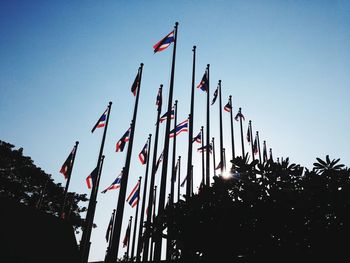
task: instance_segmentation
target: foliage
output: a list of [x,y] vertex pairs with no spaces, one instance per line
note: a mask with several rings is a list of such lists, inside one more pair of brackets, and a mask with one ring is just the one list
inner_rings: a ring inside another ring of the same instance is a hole
[[306,260],[325,259],[336,261],[346,254],[348,237],[350,233],[350,170],[343,165],[338,164],[339,159],[331,161],[327,155],[325,162],[318,158],[312,171],[298,165],[289,163],[289,157],[279,163],[271,161],[260,164],[257,160],[249,163],[247,156],[236,158],[233,162],[233,167],[229,177],[218,176],[214,178],[214,182],[211,187],[205,187],[197,194],[184,201],[180,201],[172,206],[168,206],[164,215],[158,217],[153,228],[160,232],[164,232],[167,227],[171,227],[171,238],[174,242],[172,257],[187,262],[203,261],[212,262],[220,261],[229,262],[249,262],[265,260]]
[[[30,157],[23,156],[23,148],[15,149],[13,145],[0,140],[0,198],[7,198],[34,208],[43,210],[47,213],[59,217],[61,212],[64,195],[64,187],[60,184],[54,183],[53,179],[41,169],[34,164]],[[67,199],[67,205],[66,218],[70,220],[76,231],[82,226],[83,221],[79,214],[83,212],[87,209],[79,205],[79,202],[85,202],[87,199],[85,194],[69,193]]]

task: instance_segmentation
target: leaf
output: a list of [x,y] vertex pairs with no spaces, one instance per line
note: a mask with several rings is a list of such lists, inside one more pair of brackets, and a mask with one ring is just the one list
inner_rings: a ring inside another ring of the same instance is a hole
[[316,158],[318,162],[324,166],[327,166],[326,162],[325,162],[321,159],[320,158]]
[[327,156],[326,154],[326,158],[327,164],[330,164],[331,162],[328,154]]

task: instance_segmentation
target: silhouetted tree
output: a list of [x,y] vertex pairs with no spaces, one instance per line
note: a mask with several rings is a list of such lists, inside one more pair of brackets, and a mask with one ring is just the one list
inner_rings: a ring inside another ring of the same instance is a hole
[[[23,155],[23,147],[16,150],[14,145],[8,143],[0,140],[0,197],[10,199],[22,204],[45,211],[46,213],[59,216],[64,195],[64,188],[59,184],[54,183],[53,179],[41,169],[34,164],[31,158]],[[69,193],[68,199],[67,212],[67,216],[77,232],[82,225],[83,221],[79,213],[86,211],[86,208],[79,205],[79,202],[84,202],[88,200],[85,194]]]

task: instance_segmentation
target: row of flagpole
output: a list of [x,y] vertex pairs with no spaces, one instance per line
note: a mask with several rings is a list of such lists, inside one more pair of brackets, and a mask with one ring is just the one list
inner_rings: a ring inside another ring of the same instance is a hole
[[[122,151],[128,141],[127,153],[124,167],[120,175],[105,192],[110,189],[119,189],[119,195],[116,209],[113,212],[108,228],[108,245],[105,262],[115,263],[117,259],[123,219],[125,201],[133,198],[136,206],[131,254],[131,258],[135,257],[136,261],[143,261],[150,259],[157,261],[161,260],[162,248],[162,238],[160,234],[150,238],[146,238],[145,233],[150,233],[150,227],[155,216],[164,213],[165,206],[169,152],[169,139],[173,138],[169,202],[171,206],[174,202],[175,188],[175,181],[178,172],[178,183],[177,196],[179,201],[180,195],[180,155],[176,162],[176,136],[183,131],[188,131],[188,150],[186,176],[181,186],[186,182],[186,200],[193,195],[193,168],[192,159],[193,145],[195,141],[201,143],[202,161],[202,175],[201,186],[210,187],[210,153],[213,153],[213,174],[216,175],[216,170],[220,168],[220,175],[226,170],[225,152],[223,136],[222,109],[230,113],[232,161],[235,157],[235,151],[233,119],[240,122],[242,153],[245,157],[242,119],[245,120],[240,108],[235,118],[233,118],[232,96],[230,94],[228,103],[222,108],[222,98],[221,80],[219,80],[211,106],[215,103],[217,96],[219,97],[220,149],[220,163],[216,167],[214,137],[210,138],[210,94],[209,63],[201,80],[197,87],[207,93],[206,128],[206,138],[204,134],[204,126],[201,127],[201,132],[193,138],[194,122],[194,105],[196,46],[193,47],[193,58],[191,96],[190,112],[186,121],[177,124],[177,100],[173,106],[174,77],[178,23],[175,23],[175,29],[154,46],[154,53],[164,50],[173,42],[173,52],[167,110],[161,118],[162,98],[163,85],[160,85],[157,96],[157,116],[155,136],[153,150],[152,163],[150,163],[151,141],[152,134],[150,134],[140,156],[141,164],[146,164],[143,195],[141,199],[141,176],[132,193],[126,199],[126,195],[137,116],[138,104],[140,93],[143,64],[141,63],[131,90],[136,98],[130,127],[116,145],[116,151]],[[96,167],[86,180],[92,189],[80,245],[81,258],[83,263],[87,263],[91,244],[90,240],[96,206],[96,202],[104,158],[103,151],[112,103],[110,102],[107,108],[91,131],[104,127],[103,135]],[[77,141],[74,147],[60,171],[67,178],[61,216],[64,217],[66,198],[78,143]],[[264,163],[267,159],[266,141],[263,142],[263,161],[261,157],[259,135],[257,130],[255,139],[253,144],[252,127],[250,120],[247,132],[247,139],[251,144],[253,161],[255,154],[259,153],[259,161]],[[164,147],[158,159],[159,123],[166,120]],[[158,213],[155,212],[156,195],[155,174],[159,166],[161,160],[162,164],[159,192]],[[171,229],[168,229],[167,251],[166,255],[167,259],[171,259],[172,250]],[[131,222],[130,218],[128,228],[129,234],[125,236],[124,240],[130,240]],[[138,223],[139,200],[142,200],[140,219]],[[171,119],[174,119],[174,128],[170,131]],[[149,171],[151,171],[149,187],[147,187]],[[147,188],[148,190],[148,205],[146,210]],[[270,159],[272,159],[272,152],[270,148]],[[137,234],[137,223],[140,229]],[[126,255],[129,256],[129,247]]]

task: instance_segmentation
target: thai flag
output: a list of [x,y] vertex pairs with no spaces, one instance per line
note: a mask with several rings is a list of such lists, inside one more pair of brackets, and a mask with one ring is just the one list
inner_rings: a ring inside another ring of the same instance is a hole
[[147,141],[142,150],[139,154],[138,156],[140,161],[142,164],[142,165],[146,164],[147,160],[148,152],[148,141]]
[[129,223],[127,228],[125,236],[123,240],[123,248],[128,246],[130,237],[131,229],[130,223]]
[[96,167],[86,179],[86,181],[88,189],[91,189],[95,183],[97,179],[98,172],[98,168]]
[[61,172],[64,176],[66,180],[68,177],[68,171],[72,165],[73,157],[76,147],[73,148],[73,149],[62,166],[60,170],[60,174]]
[[241,118],[244,120],[245,120],[245,118],[243,114],[242,114],[240,110],[235,117],[235,120],[238,121],[240,117]]
[[172,138],[183,132],[187,132],[188,130],[188,119],[186,119],[186,120],[180,123],[176,126],[176,128],[171,131],[170,132],[169,137]]
[[[159,122],[160,120],[160,124],[161,123],[167,119],[168,113],[167,111],[166,113],[165,113],[161,116]],[[170,112],[171,115],[170,116],[171,119],[174,119],[175,116],[174,109],[173,107],[172,110]]]
[[140,193],[139,189],[140,183],[139,180],[136,185],[133,189],[131,193],[129,195],[127,199],[127,202],[133,207],[135,207],[137,205],[139,198],[139,191]]
[[232,108],[232,105],[231,107],[230,102],[229,102],[224,106],[224,110],[227,112],[231,112]]
[[107,115],[108,109],[106,109],[104,113],[101,116],[95,125],[92,129],[91,132],[93,133],[96,128],[101,128],[105,126],[106,125]]
[[122,171],[113,182],[111,185],[101,192],[101,193],[105,193],[109,190],[115,189],[119,189],[120,187],[122,176]]
[[131,92],[132,92],[134,96],[136,96],[138,87],[139,87],[139,81],[140,83],[139,78],[139,72],[138,72],[133,83],[131,88]]
[[217,88],[214,93],[212,102],[211,103],[212,106],[216,101],[218,94],[218,88]]
[[163,158],[163,152],[162,152],[159,157],[156,163],[155,172],[156,173],[158,169],[159,165]]
[[199,132],[197,136],[192,139],[192,144],[194,142],[201,143],[202,142],[201,137],[201,132]]
[[257,137],[255,137],[253,147],[253,151],[254,155],[258,154],[258,148],[257,141]]
[[162,106],[162,90],[163,89],[159,88],[156,100],[156,105],[158,106],[158,110],[160,110]]
[[131,128],[129,128],[124,134],[121,139],[117,142],[116,147],[116,152],[120,151],[121,153],[124,150],[126,142],[128,142],[129,141],[130,131]]
[[222,167],[221,160],[218,165],[217,166],[216,168],[215,166],[215,170],[221,169]]
[[247,135],[246,133],[246,138],[249,144],[250,142],[250,127],[248,124]]
[[203,91],[207,92],[208,90],[208,82],[207,71],[206,71],[203,76],[201,81],[197,86],[197,88],[199,88]]
[[154,45],[153,44],[154,52],[154,53],[159,52],[164,50],[168,47],[169,47],[172,42],[174,42],[175,38],[174,37],[174,31],[171,31],[169,34],[164,37],[164,38]]
[[212,153],[212,146],[213,145],[209,144],[209,147],[207,145],[199,148],[196,150],[201,153],[204,152],[206,152],[208,148],[209,148],[209,152]]

